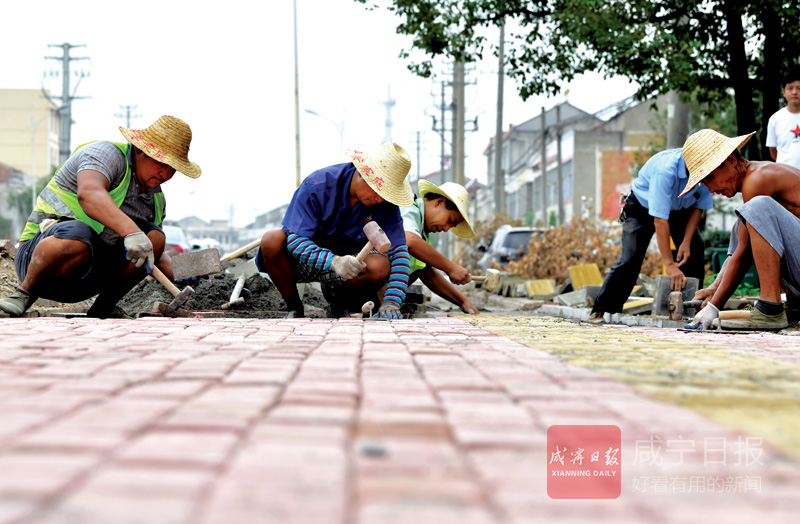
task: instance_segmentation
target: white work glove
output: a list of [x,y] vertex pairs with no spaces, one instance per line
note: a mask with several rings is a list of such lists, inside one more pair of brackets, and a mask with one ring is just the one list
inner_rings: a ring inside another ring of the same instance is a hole
[[358,260],[353,256],[348,255],[344,256],[334,256],[331,262],[331,267],[342,280],[346,281],[356,277],[362,269],[366,268],[366,264]]
[[714,320],[719,318],[719,311],[717,307],[710,303],[696,314],[690,323],[684,326],[685,329],[692,329],[707,330],[712,328],[712,324]]
[[148,264],[146,272],[150,273],[154,264],[154,257],[153,246],[150,240],[145,233],[140,231],[128,235],[124,237],[124,246],[126,250],[126,258],[134,263],[135,267],[141,267],[147,260]]
[[400,312],[400,305],[393,301],[385,301],[380,307],[377,315],[379,318],[394,319],[402,319]]

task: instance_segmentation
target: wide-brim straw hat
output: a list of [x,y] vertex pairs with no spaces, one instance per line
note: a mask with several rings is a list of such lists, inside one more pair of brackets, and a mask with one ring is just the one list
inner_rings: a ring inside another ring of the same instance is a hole
[[426,194],[432,193],[441,195],[455,204],[457,208],[464,220],[456,226],[449,230],[454,234],[465,239],[472,239],[475,235],[474,229],[468,216],[468,211],[470,204],[470,197],[468,192],[462,185],[452,182],[446,182],[437,187],[436,185],[426,180],[419,180],[418,185],[420,196],[424,198]]
[[192,131],[188,124],[182,120],[171,116],[166,115],[160,117],[156,122],[147,128],[142,130],[119,128],[124,137],[132,144],[141,150],[148,156],[160,162],[168,165],[180,172],[192,178],[198,178],[201,174],[201,168],[187,158],[192,137]]
[[733,138],[729,138],[722,134],[711,129],[704,129],[694,133],[688,137],[682,149],[682,153],[689,175],[689,179],[685,188],[679,195],[680,198],[689,191],[723,163],[728,156],[735,150],[739,149],[745,145],[755,132]]
[[353,163],[363,178],[372,189],[385,200],[398,206],[407,206],[412,204],[414,200],[413,192],[407,179],[407,175],[411,167],[411,161],[407,152],[396,143],[389,142],[382,145],[376,150],[372,152],[367,152],[347,148],[346,153]]

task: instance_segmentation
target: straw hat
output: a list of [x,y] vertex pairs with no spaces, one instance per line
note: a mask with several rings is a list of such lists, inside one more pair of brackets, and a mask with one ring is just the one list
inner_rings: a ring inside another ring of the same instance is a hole
[[694,133],[688,137],[682,149],[682,154],[689,173],[689,179],[687,185],[679,195],[680,198],[689,191],[723,163],[732,152],[743,147],[755,132],[733,138],[729,138],[711,129],[704,129]]
[[192,178],[198,178],[201,174],[201,170],[198,165],[188,160],[188,153],[192,135],[189,125],[183,121],[175,117],[165,115],[160,117],[156,122],[147,128],[142,130],[127,129],[120,126],[120,131],[129,142],[141,150],[148,156],[158,161],[166,164],[178,171]]
[[462,185],[451,182],[447,182],[438,187],[434,184],[426,180],[419,180],[418,185],[420,196],[424,198],[426,194],[433,193],[441,195],[453,202],[464,219],[465,220],[449,231],[462,238],[471,239],[475,236],[473,227],[467,213],[470,205],[470,197],[468,192]]
[[371,152],[349,149],[345,152],[369,186],[379,195],[387,201],[398,206],[407,206],[412,204],[414,200],[413,193],[409,182],[406,177],[411,167],[411,161],[409,155],[402,147],[395,143],[391,142],[382,145],[375,151]]

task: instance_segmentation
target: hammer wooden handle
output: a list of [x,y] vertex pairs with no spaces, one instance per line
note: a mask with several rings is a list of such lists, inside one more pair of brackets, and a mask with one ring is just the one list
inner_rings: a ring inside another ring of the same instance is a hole
[[170,292],[173,296],[177,296],[180,292],[180,291],[156,266],[152,266],[152,275]]
[[371,242],[367,242],[367,243],[357,255],[356,254],[356,259],[361,262],[363,262],[364,258],[370,253],[373,248],[373,246]]
[[752,318],[752,310],[725,310],[724,311],[720,311],[719,316],[720,320],[739,319],[748,319]]

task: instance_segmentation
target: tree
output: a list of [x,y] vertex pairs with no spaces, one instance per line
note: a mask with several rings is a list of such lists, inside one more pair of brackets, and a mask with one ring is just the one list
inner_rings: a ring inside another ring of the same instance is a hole
[[[738,132],[742,134],[755,130],[759,120],[764,125],[780,100],[775,94],[782,72],[797,60],[793,45],[800,31],[800,8],[789,0],[628,0],[620,1],[584,0],[382,0],[402,19],[396,31],[413,37],[412,49],[403,50],[400,56],[409,60],[414,49],[424,52],[426,58],[409,64],[409,70],[426,77],[432,73],[432,59],[439,56],[468,62],[480,59],[489,47],[486,30],[506,20],[506,30],[511,40],[505,61],[507,74],[517,81],[520,96],[525,99],[535,94],[556,94],[578,74],[597,70],[608,76],[622,75],[640,85],[635,97],[641,101],[672,90],[698,103],[709,116],[719,112],[732,92],[735,100]],[[760,156],[756,141],[747,154],[752,158]],[[755,111],[763,106],[761,116]]]

